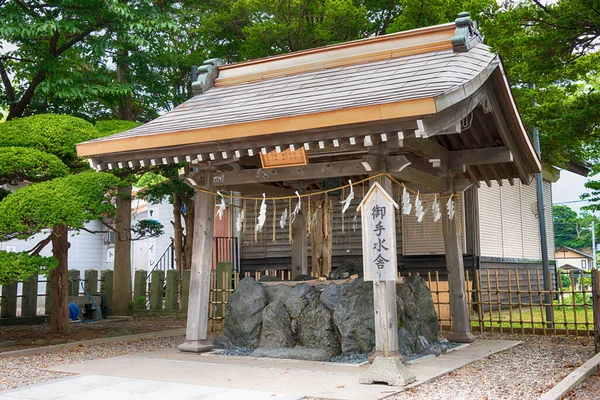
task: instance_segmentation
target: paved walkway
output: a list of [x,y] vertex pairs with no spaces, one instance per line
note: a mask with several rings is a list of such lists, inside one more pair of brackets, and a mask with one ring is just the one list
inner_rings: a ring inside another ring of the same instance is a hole
[[431,357],[406,367],[417,376],[417,382],[407,387],[392,387],[384,385],[360,385],[357,378],[369,367],[302,361],[265,359],[246,357],[222,357],[210,354],[181,353],[175,349],[92,361],[76,364],[50,366],[50,370],[84,374],[85,375],[2,393],[0,400],[19,399],[62,399],[81,398],[90,399],[155,398],[224,399],[299,399],[305,396],[349,400],[380,399],[434,379],[470,363],[519,344],[514,341],[479,340],[470,345],[439,357]]

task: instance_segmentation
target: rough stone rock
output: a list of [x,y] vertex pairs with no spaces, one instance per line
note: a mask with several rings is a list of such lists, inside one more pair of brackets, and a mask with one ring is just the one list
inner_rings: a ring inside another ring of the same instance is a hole
[[56,339],[52,339],[50,342],[50,345],[57,345],[66,343],[67,342],[63,339],[57,338]]
[[334,355],[339,355],[341,350],[338,335],[330,313],[320,301],[316,300],[308,304],[304,309],[298,319],[298,339],[301,344],[307,347],[312,348],[325,349]]
[[36,346],[43,346],[47,344],[46,340],[42,339],[39,339],[34,342]]
[[283,284],[277,284],[279,285],[265,286],[265,291],[267,298],[267,303],[269,304],[275,302],[276,300],[280,300],[284,302],[288,297],[292,296],[293,292],[293,287]]
[[229,338],[225,336],[218,336],[213,339],[213,348],[216,349],[229,349],[232,347]]
[[246,277],[239,282],[238,286],[230,298],[226,307],[224,329],[224,335],[228,337],[233,347],[256,347],[259,341],[259,337],[262,319],[262,312],[267,304],[267,298],[263,286],[250,277]]
[[431,294],[423,279],[417,276],[410,276],[406,278],[406,284],[397,285],[397,311],[399,327],[399,351],[405,355],[422,352],[428,348],[437,341],[438,329],[437,316],[431,296]]
[[9,340],[1,342],[0,343],[0,347],[9,347],[14,346],[18,344],[18,342],[14,340]]
[[444,346],[442,346],[439,344],[434,344],[432,345],[431,345],[423,351],[422,350],[421,354],[426,355],[433,355],[438,356],[442,354],[445,350]]
[[333,320],[341,335],[341,349],[343,354],[365,354],[371,352],[375,344],[375,336],[373,298],[373,287],[371,282],[365,282],[361,279],[357,279],[347,284],[341,285],[339,296],[339,301],[334,311]]
[[262,314],[262,328],[259,347],[279,348],[286,347],[293,347],[295,343],[291,327],[291,319],[282,300],[277,300],[264,307]]
[[312,290],[311,286],[305,283],[298,283],[294,288],[294,295],[300,297],[304,297],[312,291]]
[[334,310],[339,302],[340,296],[340,286],[336,284],[332,283],[324,288],[320,296],[320,300],[323,305],[330,310]]
[[385,383],[391,386],[405,386],[416,381],[415,375],[406,368],[402,363],[399,358],[391,357],[377,357],[367,371],[367,372],[359,377],[359,382],[362,384]]
[[304,297],[300,297],[295,295],[288,297],[285,301],[285,306],[289,315],[293,318],[297,318],[301,313],[304,308],[308,304],[308,300]]
[[302,346],[298,346],[291,348],[257,348],[251,355],[255,357],[261,357],[289,359],[294,359],[314,361],[329,361],[333,357],[331,353],[324,349],[315,349]]
[[320,297],[320,292],[317,292],[316,290],[310,292],[306,295],[306,299],[310,302],[315,301],[313,300],[318,300]]
[[291,322],[291,329],[293,334],[296,335],[297,333],[298,327],[298,323],[296,319],[293,319]]

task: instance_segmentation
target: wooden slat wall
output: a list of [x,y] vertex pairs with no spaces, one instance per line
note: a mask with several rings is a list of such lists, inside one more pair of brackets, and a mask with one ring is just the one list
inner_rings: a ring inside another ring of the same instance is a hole
[[[429,197],[427,203],[422,206],[427,211],[420,224],[414,214],[414,205],[415,195],[411,194],[411,201],[413,205],[410,215],[402,215],[402,220],[403,252],[404,255],[445,255],[441,218],[437,223],[433,221],[433,217],[431,207],[432,203]],[[457,203],[456,215],[461,218],[460,225],[462,229],[463,248],[463,252],[466,252],[466,243],[464,231],[465,224],[464,213],[464,199],[462,195]],[[440,212],[446,212],[445,208]]]
[[541,253],[539,233],[539,223],[537,218],[532,211],[532,207],[537,204],[537,193],[535,183],[527,186],[521,186],[522,198],[522,208],[521,212],[523,224],[522,225],[522,239],[524,251],[524,257],[532,259],[541,259]]
[[[535,183],[528,185],[522,185],[518,180],[513,187],[507,181],[503,181],[503,187],[498,186],[497,182],[492,182],[492,187],[480,187],[479,192],[479,213],[481,252],[481,256],[498,257],[507,257],[531,259],[540,259],[541,255],[538,219],[532,212],[532,206],[536,204],[537,196]],[[544,198],[546,213],[549,258],[554,260],[554,242],[553,231],[551,185],[549,182],[544,182]]]
[[[291,245],[289,241],[288,225],[282,230],[279,225],[279,220],[285,208],[289,208],[289,203],[281,201],[276,203],[277,209],[275,242],[273,242],[273,203],[268,201],[267,218],[263,231],[255,236],[254,230],[256,222],[254,202],[246,202],[246,220],[247,226],[242,236],[241,256],[244,265],[268,265],[272,268],[289,268],[285,264],[291,262]],[[332,197],[334,206],[333,223],[332,256],[338,260],[355,258],[362,260],[362,238],[359,214],[355,231],[353,227],[353,218],[357,214],[356,210],[361,199],[360,189],[342,220],[341,213],[342,207],[338,198]],[[402,235],[397,218],[397,245],[398,253],[401,253],[402,245]],[[308,241],[308,256],[311,257],[311,246],[309,237]],[[295,199],[292,203],[292,209],[295,205]],[[311,209],[311,214],[314,214],[314,209]],[[260,208],[260,201],[256,208]],[[310,215],[311,220],[314,215]]]
[[479,221],[480,243],[481,256],[495,256],[499,257],[503,256],[502,214],[500,206],[500,195],[501,197],[500,187],[494,182],[491,187],[482,187],[478,189],[479,207]]
[[508,185],[500,188],[501,200],[501,206],[500,210],[502,215],[502,219],[503,255],[505,257],[515,257],[520,258],[524,256],[522,234],[522,214],[521,185],[512,186]]

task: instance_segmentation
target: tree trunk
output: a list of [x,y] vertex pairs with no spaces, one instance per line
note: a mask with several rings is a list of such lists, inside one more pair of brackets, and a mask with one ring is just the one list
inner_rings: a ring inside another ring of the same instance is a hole
[[58,265],[50,274],[51,311],[50,318],[50,332],[68,335],[71,333],[68,311],[68,250],[70,246],[68,239],[68,227],[64,225],[60,225],[52,229],[51,238],[53,256],[57,259]]
[[[129,61],[129,51],[125,49],[117,49],[117,81],[120,83],[128,83]],[[120,98],[118,102],[118,118],[122,120],[134,121],[133,108],[133,98],[131,95],[127,95]]]
[[[332,259],[332,226],[333,208],[332,201],[326,198],[325,200],[316,203],[316,207],[318,208],[318,212],[315,225],[311,225],[312,270],[312,273],[318,276],[328,276],[331,271]],[[309,214],[307,217],[311,224],[313,216]]]
[[183,269],[191,269],[192,249],[193,240],[194,234],[194,225],[195,213],[194,202],[193,198],[185,197],[184,196],[183,201],[186,207],[185,224],[185,228],[183,254]]
[[181,272],[183,269],[182,261],[183,259],[183,230],[181,216],[182,218],[181,206],[182,204],[180,195],[173,194],[173,214],[174,220],[173,224],[174,228],[174,236],[173,240],[175,259],[176,266],[177,270]]
[[116,204],[117,212],[115,223],[115,248],[113,294],[112,311],[114,315],[126,315],[130,313],[129,304],[132,300],[131,263],[131,198],[132,190],[131,186],[127,186],[118,188]]

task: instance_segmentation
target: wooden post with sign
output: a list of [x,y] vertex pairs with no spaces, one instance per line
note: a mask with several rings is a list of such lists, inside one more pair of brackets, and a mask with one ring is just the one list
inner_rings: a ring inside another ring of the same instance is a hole
[[[372,359],[378,356],[404,358],[398,351],[398,334],[396,300],[397,260],[395,219],[395,210],[399,206],[380,184],[375,181],[357,209],[361,212],[362,226],[363,260],[364,277],[365,281],[373,281],[374,293],[376,347]],[[387,177],[384,185],[388,186],[391,192],[391,183]]]

